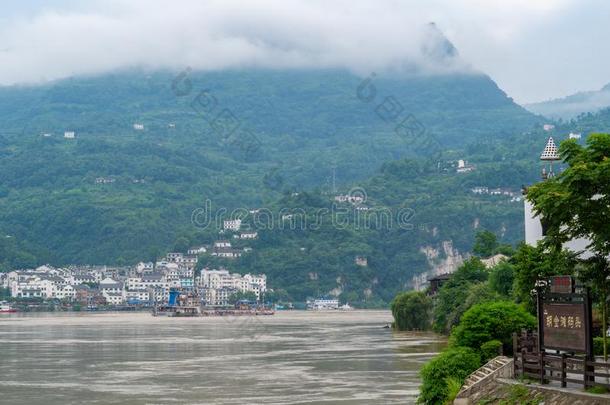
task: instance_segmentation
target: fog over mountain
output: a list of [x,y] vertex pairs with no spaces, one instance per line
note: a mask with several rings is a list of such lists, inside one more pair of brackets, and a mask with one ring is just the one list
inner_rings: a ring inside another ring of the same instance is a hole
[[[346,13],[347,2],[340,6],[321,7],[317,2],[291,1],[287,2],[262,2],[237,5],[231,2],[187,2],[169,7],[156,7],[154,3],[121,3],[114,13],[92,11],[68,12],[44,12],[28,20],[15,23],[2,30],[3,63],[0,69],[0,82],[5,84],[61,78],[69,75],[100,73],[123,67],[172,68],[181,69],[188,65],[197,70],[215,70],[240,67],[303,68],[346,68],[365,74],[373,70],[414,70],[427,73],[467,70],[456,54],[449,54],[452,47],[436,27],[412,13],[399,13],[399,7],[379,7],[374,4],[354,3]],[[382,27],[380,21],[390,25]]]
[[593,113],[605,108],[610,107],[610,84],[608,84],[598,91],[584,91],[562,98],[550,100],[538,103],[526,104],[525,106],[529,111],[554,119],[572,119],[583,113]]
[[[439,62],[432,50],[439,50],[428,23],[433,21],[459,50],[463,58],[475,68],[488,74],[517,102],[531,102],[560,97],[586,89],[599,88],[608,82],[607,65],[610,59],[603,42],[594,40],[610,35],[605,19],[610,7],[609,3],[598,0],[481,1],[477,0],[420,2],[412,0],[349,1],[259,0],[241,4],[234,0],[182,1],[178,3],[158,0],[122,0],[77,2],[72,0],[30,1],[3,4],[0,14],[0,84],[36,83],[78,75],[104,73],[132,67],[183,69],[187,66],[201,70],[252,67],[277,68],[346,68],[361,75],[372,71],[414,69],[428,73],[469,70],[459,57]],[[573,29],[575,21],[587,22]]]

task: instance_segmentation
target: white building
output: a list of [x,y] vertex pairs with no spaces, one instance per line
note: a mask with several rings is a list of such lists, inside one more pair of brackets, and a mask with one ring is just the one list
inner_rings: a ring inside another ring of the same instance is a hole
[[171,253],[167,253],[166,258],[167,261],[170,262],[177,262],[182,259],[183,255],[183,253],[173,252],[169,252]]
[[198,247],[193,247],[188,250],[187,253],[190,255],[197,255],[208,252],[207,251],[207,247],[205,246],[196,246]]
[[338,195],[334,197],[334,200],[338,202],[348,202],[354,204],[360,204],[364,202],[365,200],[364,196],[358,195],[352,195],[346,194],[348,195]]
[[235,231],[239,231],[242,222],[241,219],[236,219],[234,220],[224,220],[223,223],[223,229],[226,230]]
[[110,278],[106,278],[99,283],[99,287],[103,294],[105,292],[112,293],[122,293],[124,285],[120,282],[118,282]]
[[154,269],[154,265],[152,262],[148,262],[144,263],[145,262],[139,262],[135,267],[135,269],[137,273],[141,273],[152,272]]
[[104,291],[103,290],[102,295],[106,300],[106,302],[110,305],[122,305],[125,301],[123,292],[112,292]]
[[219,257],[232,259],[237,258],[241,256],[242,252],[236,249],[230,248],[215,248],[211,255]]
[[356,256],[355,259],[355,264],[359,266],[365,267],[368,266],[368,260],[366,256]]
[[489,192],[489,191],[488,187],[478,186],[471,189],[471,192],[475,194],[488,194]]
[[64,138],[69,139],[74,139],[75,137],[75,132],[73,131],[65,131],[64,134]]
[[134,302],[139,303],[148,303],[150,300],[150,294],[148,289],[135,289],[131,290],[125,290],[125,299],[129,304]]
[[71,285],[67,285],[56,291],[56,298],[62,300],[70,300],[70,301],[74,299],[76,291],[74,287]]
[[460,159],[458,162],[456,170],[457,173],[466,173],[474,170],[474,166],[470,164],[464,160]]
[[555,127],[555,125],[551,124],[544,124],[543,126],[543,130],[546,131],[550,131],[554,129]]
[[133,129],[139,131],[144,130],[144,124],[140,123],[134,123],[133,125]]
[[215,290],[224,289],[232,289],[243,293],[248,292],[253,292],[260,300],[261,295],[267,291],[267,284],[266,275],[262,274],[258,275],[250,274],[243,275],[232,273],[225,269],[216,270],[204,269],[201,273],[200,277],[198,281],[198,286],[203,288]]
[[203,300],[207,306],[216,306],[225,307],[230,305],[230,297],[235,294],[238,290],[232,288],[226,287],[216,289],[212,288],[205,288],[201,289],[202,293]]
[[214,248],[229,248],[232,246],[230,242],[231,241],[225,240],[214,241]]
[[[539,217],[535,215],[533,204],[524,198],[525,242],[530,245],[535,246],[544,236],[544,230]],[[564,243],[563,247],[574,252],[582,251],[581,258],[588,258],[592,256],[591,252],[587,250],[587,246],[591,243],[588,239],[582,238],[577,238]],[[552,138],[549,138],[541,156],[541,160],[553,162],[560,159],[557,147]],[[552,162],[549,171],[543,170],[543,177],[553,175]],[[526,193],[526,188],[523,192]]]

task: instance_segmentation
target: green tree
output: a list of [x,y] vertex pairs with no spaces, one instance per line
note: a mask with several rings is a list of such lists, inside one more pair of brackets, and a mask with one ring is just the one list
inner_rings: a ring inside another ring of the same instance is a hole
[[255,293],[251,291],[243,292],[239,291],[229,296],[229,302],[230,304],[234,304],[239,301],[241,300],[245,300],[255,302],[257,301],[257,297]]
[[475,236],[475,240],[472,252],[482,257],[488,257],[494,254],[498,247],[498,243],[497,238],[495,234],[487,230],[483,230],[478,232]]
[[506,354],[512,352],[512,333],[520,331],[522,329],[533,329],[536,325],[536,318],[530,314],[522,307],[512,302],[504,301],[498,302],[489,302],[475,305],[467,311],[462,317],[460,323],[453,331],[451,337],[451,345],[458,346],[463,346],[478,349],[485,343],[492,340],[498,340],[502,342]]
[[464,303],[469,294],[469,289],[472,284],[479,283],[486,281],[488,276],[487,270],[481,261],[478,258],[474,257],[468,260],[453,273],[451,277],[439,290],[434,307],[433,314],[433,329],[439,333],[448,333],[459,319],[449,316]]
[[574,140],[567,140],[561,143],[560,150],[561,157],[568,167],[557,176],[530,187],[527,193],[527,199],[533,203],[535,213],[540,215],[546,227],[546,238],[557,245],[576,238],[587,238],[591,241],[589,248],[603,257],[610,255],[610,176],[610,134],[591,134],[587,139],[587,146],[583,147]]
[[584,281],[591,289],[594,299],[596,299],[601,310],[602,324],[602,332],[603,352],[604,360],[607,361],[608,357],[607,344],[608,346],[607,335],[605,332],[608,328],[607,320],[608,318],[608,305],[607,298],[610,294],[610,271],[607,259],[599,255],[595,255],[585,260],[577,266],[577,275],[579,279]]
[[447,325],[457,325],[465,312],[473,306],[480,303],[500,300],[501,296],[490,287],[488,282],[482,282],[478,283],[474,283],[467,286],[467,293],[464,300],[458,303],[458,305],[447,317]]
[[517,302],[525,304],[532,314],[535,310],[535,305],[534,298],[531,293],[535,286],[536,280],[543,279],[556,275],[571,275],[574,271],[574,267],[576,263],[575,255],[566,250],[558,250],[554,248],[549,248],[546,244],[540,243],[534,247],[521,242],[511,261],[514,266],[513,296]]
[[176,252],[181,252],[185,253],[189,249],[190,243],[189,239],[183,236],[176,239],[173,246],[173,251]]
[[418,403],[429,405],[437,405],[445,404],[448,398],[450,386],[448,379],[456,379],[461,385],[469,374],[476,370],[480,365],[481,360],[479,355],[475,350],[465,347],[454,347],[446,350],[434,358],[423,367],[421,371],[422,383],[420,387],[420,394],[418,398]]
[[493,339],[482,344],[480,350],[483,363],[499,355],[503,347],[503,343],[497,339]]
[[432,305],[432,301],[425,293],[416,291],[409,291],[397,295],[391,303],[391,309],[394,319],[394,325],[397,330],[427,330],[430,326]]
[[[533,203],[535,213],[540,215],[546,227],[545,239],[551,244],[558,247],[564,242],[578,238],[587,238],[590,242],[587,247],[594,252],[594,258],[585,265],[585,271],[581,275],[584,280],[594,286],[598,296],[599,304],[602,309],[604,346],[606,348],[606,334],[608,310],[607,305],[608,287],[606,279],[610,274],[610,266],[607,259],[610,254],[610,135],[598,133],[589,135],[585,148],[572,139],[561,143],[560,148],[561,159],[569,166],[557,176],[530,187],[527,193],[527,199]],[[607,352],[603,353],[607,359]]]
[[491,289],[496,292],[506,297],[511,296],[514,279],[514,267],[506,261],[502,261],[490,270],[489,278],[488,282]]
[[292,299],[286,290],[281,288],[279,289],[275,289],[272,291],[266,293],[265,299],[267,302],[274,303],[286,303],[292,301]]

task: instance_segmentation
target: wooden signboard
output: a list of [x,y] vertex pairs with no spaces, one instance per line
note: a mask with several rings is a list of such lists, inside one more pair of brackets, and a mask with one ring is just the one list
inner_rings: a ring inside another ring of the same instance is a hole
[[542,306],[542,324],[544,340],[543,344],[545,348],[579,352],[587,352],[586,314],[585,303],[581,302],[572,303],[558,302],[549,303],[545,302]]
[[550,293],[562,293],[566,294],[573,293],[574,284],[572,276],[566,275],[568,276],[555,276],[551,278]]

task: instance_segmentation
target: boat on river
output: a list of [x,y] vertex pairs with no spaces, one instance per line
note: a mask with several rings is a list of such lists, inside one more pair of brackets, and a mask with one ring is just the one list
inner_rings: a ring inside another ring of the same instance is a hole
[[193,292],[182,292],[175,290],[170,292],[170,296],[167,305],[157,305],[153,307],[153,316],[184,317],[200,317],[223,316],[261,316],[274,315],[275,311],[269,308],[246,301],[238,301],[233,307],[225,308],[211,308],[202,306],[198,296]]
[[0,302],[0,313],[13,313],[17,312],[17,310],[11,306],[11,304],[5,301],[1,301],[3,302]]

